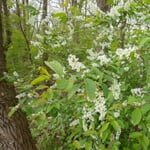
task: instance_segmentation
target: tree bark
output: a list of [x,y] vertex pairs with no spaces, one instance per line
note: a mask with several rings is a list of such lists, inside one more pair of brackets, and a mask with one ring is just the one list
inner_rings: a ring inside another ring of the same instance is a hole
[[110,10],[110,5],[107,4],[108,0],[96,0],[97,4],[98,7],[104,12],[106,12]]
[[43,0],[43,4],[42,15],[42,20],[46,18],[47,17],[47,13],[48,1],[47,0]]
[[[14,86],[9,83],[4,79],[3,78],[3,73],[7,71],[6,64],[5,53],[8,47],[5,47],[4,44],[4,40],[3,31],[4,33],[2,15],[3,15],[2,6],[4,10],[4,4],[8,4],[6,0],[2,0],[1,2],[0,0],[0,150],[36,150],[35,144],[34,143],[32,139],[31,132],[30,133],[28,122],[25,113],[21,110],[20,109],[14,113],[14,115],[10,118],[8,117],[8,113],[11,107],[15,106],[17,104],[17,100],[15,97],[16,93],[15,92]],[[7,32],[6,28],[5,31],[6,32]],[[5,39],[8,40],[8,39],[9,38]],[[9,42],[11,41],[6,41]]]

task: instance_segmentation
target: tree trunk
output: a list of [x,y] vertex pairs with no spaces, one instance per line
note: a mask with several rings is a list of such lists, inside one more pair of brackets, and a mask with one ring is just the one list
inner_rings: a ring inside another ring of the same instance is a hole
[[43,4],[42,15],[42,20],[46,18],[47,16],[48,1],[47,0],[43,0]]
[[110,10],[110,5],[107,4],[108,0],[96,0],[97,4],[98,7],[104,12],[106,12]]
[[0,150],[36,150],[35,144],[34,143],[32,139],[31,132],[30,133],[28,122],[25,113],[20,110],[20,109],[16,112],[14,114],[11,118],[8,117],[8,113],[11,107],[15,106],[17,104],[17,100],[15,97],[16,93],[15,92],[14,86],[7,82],[7,81],[3,79],[3,73],[7,71],[6,65],[5,54],[7,47],[4,46],[3,28],[2,17],[3,12],[2,9],[2,2],[3,2],[4,5],[4,1],[0,1]]

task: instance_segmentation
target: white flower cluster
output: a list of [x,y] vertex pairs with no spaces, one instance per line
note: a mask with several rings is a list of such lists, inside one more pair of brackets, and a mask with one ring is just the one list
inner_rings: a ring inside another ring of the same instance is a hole
[[40,42],[36,41],[31,41],[31,44],[34,46],[40,46],[42,44]]
[[78,21],[84,21],[85,18],[81,15],[77,16],[74,18]]
[[143,89],[144,88],[133,88],[135,89],[131,89],[131,92],[134,96],[143,97],[145,92]]
[[130,48],[121,49],[123,48],[118,48],[116,51],[116,55],[121,59],[125,58],[124,57],[128,59],[130,58],[130,54],[133,52],[135,57],[138,58],[139,56],[136,52],[137,47],[128,47]]
[[102,121],[104,120],[107,112],[107,109],[105,104],[106,102],[103,96],[103,93],[101,92],[96,92],[96,99],[92,100],[91,100],[88,98],[87,97],[88,102],[92,105],[88,106],[87,103],[83,108],[83,117],[82,115],[83,128],[84,130],[87,129],[88,124],[89,122],[91,126],[91,122],[95,121],[94,120],[94,116],[96,115],[99,115],[99,120]]
[[70,126],[75,126],[79,124],[79,119],[75,119],[77,120],[73,120],[70,124]]
[[108,11],[108,15],[113,18],[119,17],[120,16],[120,12],[119,14],[118,9],[121,7],[119,6],[113,6],[110,11],[109,13]]
[[93,52],[93,49],[89,49],[88,48],[87,53],[90,55],[86,57],[90,60],[94,60],[98,58],[97,57],[99,56],[99,53],[97,52]]
[[98,60],[100,61],[100,65],[108,64],[110,62],[110,58],[107,58],[105,54],[98,56],[97,59]]
[[74,55],[70,54],[68,58],[69,67],[70,65],[73,71],[74,70],[78,72],[82,71],[81,70],[86,68],[85,65],[80,62],[79,63],[79,58],[78,58]]
[[99,116],[99,120],[103,121],[105,117],[107,109],[106,110],[105,100],[102,93],[100,92],[98,93],[97,94],[97,98],[95,104],[95,112],[101,114]]
[[116,136],[115,135],[116,140],[119,140],[119,138],[121,134],[121,129],[117,131]]
[[17,95],[16,96],[17,99],[20,99],[25,97],[26,95],[26,93],[22,92],[24,93],[21,93]]
[[[110,58],[107,57],[103,52],[104,51],[98,52],[93,52],[93,49],[91,49],[87,50],[87,51],[89,55],[89,56],[86,57],[90,60],[95,60],[99,62],[101,64],[99,65],[104,65],[109,63],[110,62]],[[98,65],[94,64],[92,65],[96,66]]]
[[38,54],[34,57],[36,60],[41,58],[43,54],[43,50],[42,49],[38,49]]
[[19,74],[15,71],[14,70],[13,74],[15,77],[19,77]]
[[115,100],[118,100],[120,95],[120,88],[121,84],[117,82],[119,81],[115,80],[114,79],[113,83],[109,89],[112,91],[113,96]]
[[84,107],[83,108],[83,114],[82,118],[83,120],[87,120],[89,122],[94,121],[94,116],[93,118],[94,110],[92,108],[88,108],[87,105]]
[[116,110],[114,113],[114,117],[117,118],[120,116],[120,110]]

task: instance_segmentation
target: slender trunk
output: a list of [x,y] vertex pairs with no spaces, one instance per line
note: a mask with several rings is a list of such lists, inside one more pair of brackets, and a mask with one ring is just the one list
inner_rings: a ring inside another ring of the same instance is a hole
[[[26,33],[26,27],[24,27],[21,20],[22,19],[21,15],[22,13],[20,9],[19,2],[19,0],[16,0],[16,4],[17,14],[19,18],[19,27],[21,31],[23,36],[26,43],[27,49],[27,56],[28,54],[27,58],[28,56],[28,60],[31,64],[32,60],[30,52],[30,42]],[[26,26],[25,23],[23,24]]]
[[48,4],[48,0],[43,0],[43,4],[42,15],[42,20],[46,18],[47,14],[47,10],[48,6],[47,8]]
[[[5,53],[8,47],[5,47],[4,44],[4,38],[3,33],[4,31],[3,26],[2,13],[3,15],[2,6],[2,2],[3,2],[3,9],[4,7],[4,1],[5,0],[1,1],[0,2],[0,149],[3,150],[36,150],[35,144],[34,143],[30,132],[28,122],[25,113],[20,110],[20,109],[14,113],[14,115],[10,118],[8,117],[8,113],[11,107],[15,106],[17,104],[17,100],[15,97],[16,93],[15,92],[14,86],[9,83],[5,80],[3,78],[3,72],[5,72],[7,71],[6,64]],[[5,1],[6,2],[5,4],[7,4],[6,0]],[[7,32],[6,28],[5,31],[6,32]]]

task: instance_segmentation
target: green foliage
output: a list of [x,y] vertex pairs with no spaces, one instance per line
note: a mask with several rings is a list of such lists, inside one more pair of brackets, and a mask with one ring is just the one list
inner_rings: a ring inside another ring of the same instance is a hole
[[[66,149],[76,150],[74,149],[96,150],[100,149],[105,150],[131,150],[142,149],[146,150],[150,149],[150,106],[149,102],[150,82],[150,69],[149,64],[150,60],[149,45],[149,30],[147,22],[144,23],[148,17],[148,9],[140,2],[125,2],[125,6],[117,6],[117,1],[114,5],[110,13],[104,14],[98,11],[95,15],[86,15],[74,7],[69,8],[67,13],[63,12],[53,13],[52,18],[53,26],[47,27],[45,33],[39,31],[34,36],[31,45],[32,67],[33,68],[32,78],[23,85],[17,81],[16,88],[19,94],[24,93],[19,102],[19,106],[26,112],[30,121],[30,125],[33,136],[37,139],[37,144],[40,149],[50,150],[50,148],[57,149]],[[22,65],[21,58],[25,56],[24,45],[24,39],[19,44],[14,36],[12,45],[7,54],[9,68],[13,70],[25,69],[25,64]],[[11,64],[12,59],[17,57],[16,54],[19,55],[18,59],[19,63]],[[12,53],[20,47],[23,52]],[[27,10],[33,12],[35,9],[29,6]],[[10,116],[16,111],[15,107],[9,114]]]

